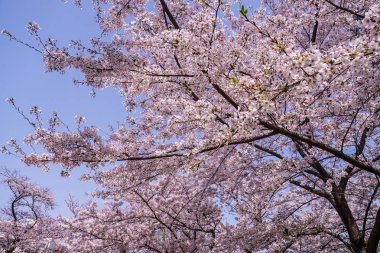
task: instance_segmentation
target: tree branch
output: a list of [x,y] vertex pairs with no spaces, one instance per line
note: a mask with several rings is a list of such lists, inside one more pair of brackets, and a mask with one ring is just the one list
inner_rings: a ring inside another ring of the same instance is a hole
[[312,35],[311,40],[312,43],[314,44],[316,41],[318,26],[319,22],[318,24],[318,20],[316,20],[314,24]]
[[375,223],[373,227],[367,242],[367,247],[366,252],[369,253],[376,253],[377,251],[378,246],[380,238],[380,207],[377,212]]
[[364,19],[364,15],[359,14],[349,9],[342,6],[338,5],[333,2],[329,0],[324,0],[336,8],[341,10],[352,14],[356,16],[361,19]]
[[331,196],[325,192],[321,191],[306,185],[304,185],[297,181],[292,179],[291,179],[288,181],[292,184],[302,188],[312,193],[329,200],[331,199]]
[[219,94],[225,99],[236,109],[238,109],[238,104],[224,91],[221,87],[214,83],[212,83],[212,85]]
[[378,182],[374,190],[368,203],[365,211],[365,215],[363,220],[362,229],[362,236],[364,239],[366,229],[366,225],[370,208],[375,197],[380,186],[380,182],[379,184]]
[[369,128],[367,127],[365,127],[361,136],[360,143],[356,145],[356,157],[360,156],[363,152],[366,142],[367,134],[369,130]]
[[280,159],[283,159],[283,157],[279,154],[274,151],[261,146],[260,145],[254,144],[253,146],[258,149],[267,153]]
[[174,17],[170,11],[165,1],[164,0],[160,0],[160,2],[162,6],[164,11],[167,15],[169,19],[173,25],[175,29],[180,29],[180,28]]
[[260,124],[267,128],[277,132],[292,139],[296,139],[297,140],[305,143],[322,150],[328,152],[341,159],[353,165],[366,171],[374,174],[380,176],[380,170],[377,169],[360,161],[355,159],[336,149],[328,145],[315,140],[308,137],[302,136],[296,133],[280,127],[264,121],[260,120]]

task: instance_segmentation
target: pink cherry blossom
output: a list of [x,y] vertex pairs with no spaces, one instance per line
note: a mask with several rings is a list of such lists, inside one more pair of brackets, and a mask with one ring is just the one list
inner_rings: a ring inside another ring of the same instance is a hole
[[45,149],[42,153],[26,151],[14,141],[2,151],[19,153],[26,164],[47,168],[53,164],[61,166],[65,176],[78,166],[87,166],[91,170],[82,178],[94,181],[99,187],[93,194],[93,201],[83,205],[70,201],[73,218],[61,218],[61,226],[66,231],[62,237],[71,252],[354,252],[377,252],[380,238],[380,84],[380,4],[374,0],[337,1],[331,0],[296,1],[292,0],[263,1],[258,9],[242,5],[240,1],[203,0],[195,1],[93,0],[98,23],[105,36],[91,39],[92,47],[88,49],[76,41],[71,48],[59,48],[54,40],[43,41],[34,25],[30,29],[39,40],[47,70],[63,72],[66,68],[75,68],[84,73],[84,80],[75,83],[97,89],[112,88],[124,97],[125,121],[107,135],[78,118],[78,129],[69,132],[55,117],[46,126],[35,124],[36,131],[26,138],[26,145]]

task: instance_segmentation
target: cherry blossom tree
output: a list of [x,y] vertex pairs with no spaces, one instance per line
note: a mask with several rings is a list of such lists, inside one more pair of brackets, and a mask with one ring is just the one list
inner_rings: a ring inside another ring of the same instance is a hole
[[[39,36],[37,23],[29,23],[28,30],[41,44],[36,49],[42,53],[47,70],[63,72],[69,68],[79,69],[86,77],[74,83],[98,89],[113,88],[124,98],[125,121],[106,135],[79,117],[77,130],[67,130],[56,114],[44,126],[40,120],[40,112],[36,110],[35,132],[24,139],[26,145],[43,147],[46,152],[23,152],[15,140],[2,150],[7,153],[18,153],[26,164],[48,169],[51,164],[61,165],[64,176],[77,166],[86,166],[91,169],[82,179],[95,181],[99,186],[91,203],[81,205],[71,202],[74,219],[62,218],[62,225],[72,233],[66,239],[73,252],[351,252],[377,252],[380,238],[380,96],[380,4],[374,0],[285,0],[275,1],[263,0],[258,8],[234,0],[155,1],[133,0],[93,0],[102,36],[92,39],[90,47],[74,40],[70,47],[60,47],[54,39],[45,40]],[[16,40],[10,32],[4,31],[5,35]],[[104,206],[98,207],[98,200],[104,200]]]
[[49,215],[47,211],[53,208],[55,202],[48,189],[43,188],[32,183],[29,178],[19,175],[17,171],[11,171],[7,169],[2,169],[0,174],[1,178],[0,183],[6,186],[10,193],[10,197],[6,205],[0,209],[0,246],[1,252],[9,253],[16,252],[41,252],[41,250],[48,252],[48,245],[54,237],[54,220]]

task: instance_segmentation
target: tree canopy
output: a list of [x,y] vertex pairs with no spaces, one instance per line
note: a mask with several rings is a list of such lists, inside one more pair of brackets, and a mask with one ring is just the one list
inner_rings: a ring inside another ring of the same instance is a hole
[[[100,188],[93,193],[94,201],[85,205],[69,202],[74,218],[62,218],[57,222],[67,231],[62,238],[70,252],[288,252],[377,252],[380,236],[380,83],[380,3],[375,0],[281,0],[277,1],[263,0],[258,8],[233,0],[155,0],[92,0],[97,13],[96,21],[102,30],[102,36],[91,39],[91,47],[75,40],[70,46],[60,47],[55,40],[42,38],[39,34],[39,25],[32,22],[28,24],[29,33],[37,38],[39,45],[32,46],[42,54],[47,70],[62,72],[73,67],[84,73],[84,80],[74,81],[78,85],[90,86],[93,90],[112,88],[124,98],[125,120],[106,135],[96,127],[87,125],[82,117],[77,118],[78,127],[74,130],[67,130],[57,114],[44,123],[37,108],[32,109],[36,119],[28,121],[36,130],[24,139],[25,144],[42,152],[35,152],[14,141],[2,149],[4,153],[18,153],[26,164],[48,169],[53,164],[61,166],[63,176],[80,165],[90,168],[82,179],[95,181]],[[6,36],[18,40],[9,31],[3,31]]]

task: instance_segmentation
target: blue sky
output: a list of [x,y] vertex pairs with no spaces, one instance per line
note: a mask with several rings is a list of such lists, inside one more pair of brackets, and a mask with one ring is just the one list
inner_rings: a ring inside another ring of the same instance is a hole
[[[56,73],[46,73],[41,57],[38,53],[4,36],[0,36],[0,113],[1,117],[0,132],[0,146],[4,145],[10,138],[15,138],[20,141],[33,130],[5,100],[10,97],[15,98],[17,104],[27,112],[31,106],[38,105],[46,118],[56,111],[66,123],[73,125],[75,115],[86,116],[87,124],[96,126],[107,131],[109,124],[114,124],[118,121],[122,121],[126,113],[122,105],[122,99],[114,90],[110,89],[99,92],[95,98],[89,97],[90,89],[85,87],[76,87],[71,83],[74,78],[81,79],[81,74],[72,70],[67,72],[63,75]],[[67,45],[71,39],[80,39],[87,43],[90,38],[98,35],[99,31],[95,22],[95,13],[87,0],[82,9],[71,3],[66,4],[59,0],[0,0],[0,30],[5,29],[21,40],[36,44],[33,38],[29,36],[25,28],[26,24],[30,21],[34,21],[40,24],[42,37],[51,37],[57,39],[60,45]],[[53,169],[47,173],[38,168],[25,166],[17,158],[0,154],[0,167],[6,167],[20,170],[21,174],[29,176],[35,182],[51,189],[56,198],[58,206],[53,214],[69,214],[65,201],[70,194],[84,201],[86,197],[83,192],[90,191],[95,186],[89,183],[76,180],[84,169],[79,168],[68,178],[61,178],[59,168]],[[3,186],[0,190],[0,207],[4,204],[8,194]]]

